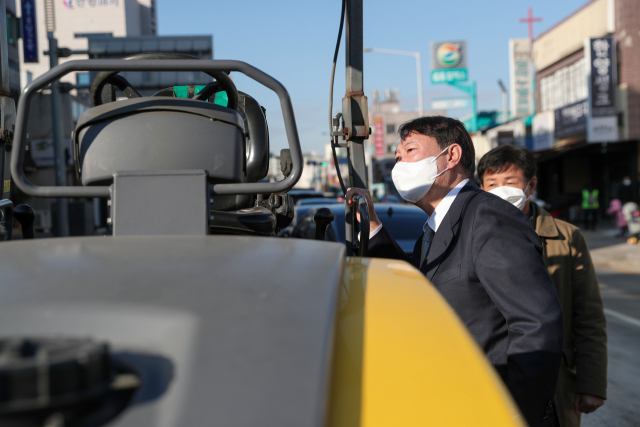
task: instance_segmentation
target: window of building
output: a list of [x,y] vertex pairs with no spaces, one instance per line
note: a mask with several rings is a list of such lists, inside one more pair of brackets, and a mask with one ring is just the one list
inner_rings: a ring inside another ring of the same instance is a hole
[[91,83],[90,77],[90,73],[86,72],[82,73],[77,73],[76,76],[76,80],[78,85],[90,85]]
[[73,100],[71,104],[72,108],[72,116],[73,120],[77,122],[77,121],[82,113],[88,109],[86,105],[79,103]]
[[586,70],[586,62],[584,58],[573,63],[558,70],[554,73],[541,79],[540,82],[540,93],[541,111],[554,110],[573,103],[587,98],[588,94],[588,86]]
[[386,133],[389,134],[394,134],[396,130],[396,126],[393,124],[390,124],[386,125]]
[[111,38],[113,37],[113,33],[75,33],[74,36],[76,38]]

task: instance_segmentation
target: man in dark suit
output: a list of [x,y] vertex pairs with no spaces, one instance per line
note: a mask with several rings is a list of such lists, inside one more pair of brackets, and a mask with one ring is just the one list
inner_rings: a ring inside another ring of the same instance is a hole
[[[511,204],[494,195],[481,190],[471,181],[475,168],[475,152],[469,135],[459,120],[438,116],[418,118],[402,125],[399,130],[401,141],[397,148],[393,179],[401,196],[424,210],[430,217],[408,261],[421,270],[446,299],[467,327],[504,381],[530,426],[548,426],[554,423],[553,399],[561,358],[563,333],[562,312],[558,298],[543,262],[541,242],[526,216]],[[345,197],[351,202],[355,194],[367,197],[370,208],[370,229],[369,256],[406,260],[405,254],[377,218],[367,189],[350,188]]]

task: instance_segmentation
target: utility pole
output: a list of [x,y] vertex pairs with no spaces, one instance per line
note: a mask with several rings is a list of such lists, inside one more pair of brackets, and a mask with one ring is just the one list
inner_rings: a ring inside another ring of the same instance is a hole
[[[363,0],[346,0],[346,29],[345,33],[346,39],[346,94],[342,101],[342,116],[345,124],[342,131],[348,142],[347,148],[348,152],[349,181],[346,186],[367,189],[367,170],[365,150],[365,141],[369,136],[369,124],[367,99],[363,91]],[[353,255],[353,227],[351,209],[357,209],[357,205],[350,207],[347,202],[345,206],[345,231],[348,255]]]
[[508,121],[509,119],[508,102],[508,92],[506,88],[501,79],[498,80],[498,85],[500,86],[502,93],[503,106],[502,121],[503,123]]
[[349,166],[349,185],[360,188],[366,188],[366,167],[364,149],[364,141],[369,137],[369,127],[367,99],[363,91],[363,0],[347,0],[346,5],[346,94],[342,101],[342,112],[346,127],[343,131],[349,142],[350,159]]
[[[58,80],[51,84],[51,116],[55,158],[55,164],[56,186],[66,186],[67,171],[62,111],[63,107],[60,101],[60,84]],[[55,68],[58,64],[58,45],[57,40],[54,36],[55,28],[55,13],[53,0],[45,0],[45,9],[47,32],[49,47],[48,53],[50,60],[50,68]],[[67,198],[57,198],[57,229],[59,238],[69,236],[68,211]]]
[[13,130],[15,119],[15,102],[12,98],[10,92],[9,70],[8,57],[7,22],[6,17],[6,4],[5,0],[0,0],[0,183],[2,191],[0,199],[9,199],[11,182],[10,174],[8,164],[9,157],[6,153],[10,151],[12,142]]

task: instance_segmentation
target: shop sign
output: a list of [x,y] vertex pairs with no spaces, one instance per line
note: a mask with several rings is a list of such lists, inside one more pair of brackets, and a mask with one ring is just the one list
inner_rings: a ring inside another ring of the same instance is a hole
[[555,110],[555,138],[560,139],[570,137],[574,135],[586,133],[587,129],[587,120],[589,113],[589,103],[586,99]]
[[613,50],[615,46],[612,37],[605,37],[590,40],[590,59],[591,70],[590,74],[591,106],[591,117],[604,117],[616,115],[615,94],[613,67],[614,63]]
[[585,46],[585,55],[587,59],[589,76],[589,104],[590,112],[587,124],[587,140],[594,143],[609,142],[614,142],[618,140],[618,128],[615,95],[617,85],[615,43],[612,36],[587,39]]
[[524,39],[509,39],[510,76],[511,108],[512,116],[517,118],[522,117],[528,117],[534,114],[533,67],[531,57],[531,46],[530,39]]
[[430,46],[431,50],[431,83],[451,83],[463,81],[467,81],[468,77],[467,64],[467,48],[466,41],[459,41],[432,42]]
[[554,136],[555,116],[554,111],[548,111],[538,114],[534,117],[532,123],[533,145],[533,151],[540,151],[549,149],[553,147],[555,142]]
[[374,119],[374,133],[375,155],[377,157],[381,157],[385,155],[384,133],[383,118],[377,115]]
[[23,59],[25,63],[35,63],[39,62],[38,55],[38,44],[36,18],[36,9],[35,0],[21,0],[21,10],[22,16],[21,20],[22,24],[23,52]]
[[498,146],[505,145],[516,145],[515,142],[514,132],[512,131],[499,131],[497,134],[497,144]]
[[[55,154],[53,140],[51,139],[34,139],[30,141],[29,150],[32,159],[38,168],[55,166]],[[71,138],[65,138],[65,148],[67,151],[66,157],[68,161],[67,164],[73,164],[72,149]]]
[[77,7],[81,8],[86,6],[90,7],[101,6],[114,5],[118,6],[118,0],[62,0],[62,2],[66,8],[71,9]]

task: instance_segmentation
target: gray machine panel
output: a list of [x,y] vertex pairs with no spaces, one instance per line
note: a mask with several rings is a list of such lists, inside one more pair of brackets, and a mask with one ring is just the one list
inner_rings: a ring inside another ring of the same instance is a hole
[[110,425],[122,427],[249,426],[321,426],[325,424],[330,356],[338,289],[343,269],[344,248],[341,244],[300,240],[235,236],[119,236],[32,240],[0,245],[0,321],[3,336],[50,336],[56,334],[73,337],[91,337],[109,342],[115,353],[135,363],[154,362],[145,367],[154,377],[143,382],[133,405]]
[[114,183],[112,187],[112,223],[114,236],[133,235],[207,235],[209,231],[209,189],[206,171],[190,170],[192,171],[122,171],[114,174]]

